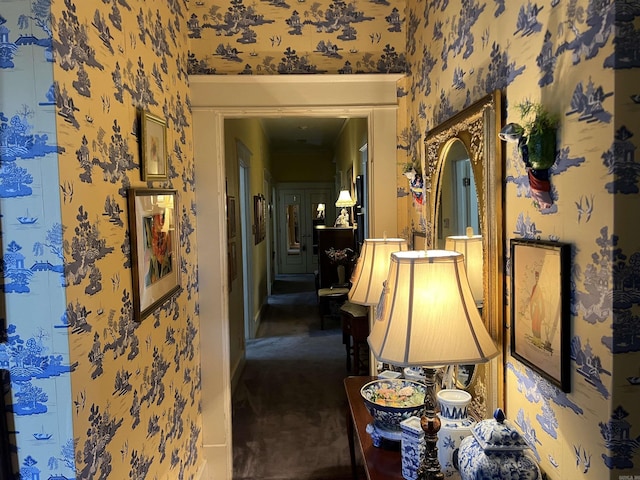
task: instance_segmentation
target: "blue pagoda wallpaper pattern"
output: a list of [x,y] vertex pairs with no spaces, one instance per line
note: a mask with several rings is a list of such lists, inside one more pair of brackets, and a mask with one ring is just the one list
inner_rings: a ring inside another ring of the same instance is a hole
[[[198,345],[198,291],[195,234],[195,186],[187,79],[187,6],[184,1],[154,2],[131,1],[81,2],[70,0],[6,0],[0,3],[0,78],[3,86],[10,86],[11,96],[3,92],[0,110],[0,193],[3,247],[2,257],[6,336],[0,344],[3,391],[10,414],[15,473],[20,479],[194,478],[201,465],[200,367]],[[179,234],[181,290],[141,323],[133,321],[131,258],[126,194],[131,187],[167,187],[179,190]],[[139,113],[146,110],[167,119],[168,181],[148,183],[141,182],[139,144]]]
[[[635,80],[640,66],[639,0],[552,0],[509,2],[498,0],[319,1],[315,2],[190,0],[144,1],[4,0],[0,2],[0,79],[12,89],[0,97],[0,190],[6,335],[0,346],[4,391],[14,423],[14,446],[21,478],[194,478],[200,448],[197,249],[194,236],[196,203],[187,75],[407,73],[399,83],[398,206],[404,236],[430,222],[401,172],[406,162],[421,168],[424,133],[496,88],[505,92],[505,121],[521,121],[513,106],[527,98],[539,101],[561,116],[556,161],[550,171],[552,206],[540,210],[530,196],[526,169],[518,149],[505,144],[505,238],[531,238],[571,243],[571,392],[562,392],[509,356],[506,367],[508,416],[519,426],[549,478],[612,478],[640,474],[640,414],[635,406],[640,392],[640,321],[639,250],[629,213],[639,208],[638,128],[640,88]],[[127,228],[126,193],[131,186],[143,186],[139,174],[137,112],[142,108],[163,116],[168,122],[169,181],[151,184],[179,189],[182,291],[139,325],[131,317],[130,245]],[[510,259],[504,254],[505,276],[510,277]]]
[[188,25],[191,49],[189,53],[189,74],[311,74],[402,73],[406,72],[404,17],[404,3],[384,0],[369,0],[365,2],[338,0],[327,0],[307,3],[303,1],[290,2],[273,0],[250,4],[244,0],[235,0],[228,2],[197,1],[190,9]]
[[[552,205],[541,209],[530,195],[528,173],[519,149],[506,144],[504,207],[506,246],[504,261],[506,280],[505,327],[510,325],[510,237],[565,242],[571,245],[570,353],[571,391],[566,394],[508,355],[506,365],[508,416],[519,427],[549,478],[632,478],[640,473],[640,418],[635,407],[640,391],[640,291],[637,285],[639,249],[627,214],[640,206],[637,120],[640,116],[637,79],[640,55],[640,1],[630,0],[518,2],[463,0],[459,1],[410,2],[406,13],[408,34],[407,54],[410,76],[398,89],[401,108],[406,105],[410,115],[398,136],[399,172],[405,163],[424,168],[421,150],[425,132],[497,88],[502,91],[506,105],[503,123],[522,121],[513,105],[528,100],[538,101],[561,118],[555,162],[550,170]],[[424,230],[429,222],[407,183],[399,180],[398,197],[410,202],[406,236],[411,229]]]

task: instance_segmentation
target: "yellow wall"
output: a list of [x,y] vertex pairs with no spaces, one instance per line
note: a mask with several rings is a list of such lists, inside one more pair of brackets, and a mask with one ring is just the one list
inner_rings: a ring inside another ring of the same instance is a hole
[[[73,195],[62,200],[62,222],[65,226],[65,258],[69,269],[78,253],[84,262],[75,272],[68,271],[67,304],[79,303],[89,311],[88,327],[74,330],[70,339],[71,360],[79,365],[72,374],[72,397],[76,403],[72,419],[76,448],[76,478],[192,478],[201,465],[200,364],[198,328],[197,254],[192,139],[186,71],[187,32],[184,26],[186,11],[176,2],[134,0],[130,5],[54,0],[51,7],[55,51],[54,80],[58,89],[59,113],[64,111],[61,103],[68,102],[73,106],[67,117],[57,116],[56,126],[59,140],[65,151],[59,156],[59,184],[72,186]],[[127,194],[128,187],[170,187],[178,190],[180,227],[179,246],[182,291],[138,325],[131,317],[132,276],[129,261]],[[167,120],[168,181],[142,182],[140,175],[139,139],[136,135],[136,110],[141,108]],[[84,238],[83,226],[88,225],[101,240],[101,251],[73,243]],[[119,223],[105,215],[105,202],[112,198],[121,210]],[[88,162],[80,162],[83,145],[88,149]],[[100,291],[89,289],[99,274]]]
[[[630,234],[628,213],[639,207],[638,175],[625,173],[625,168],[637,169],[637,119],[640,111],[631,97],[638,87],[630,79],[638,66],[629,60],[637,54],[637,12],[620,21],[626,36],[617,40],[619,52],[614,56],[613,10],[624,2],[560,2],[556,5],[513,2],[450,1],[444,9],[435,2],[409,0],[406,14],[409,27],[407,49],[411,73],[402,101],[408,103],[406,126],[398,142],[411,147],[400,153],[399,163],[420,158],[425,132],[495,89],[503,89],[505,100],[505,122],[522,122],[513,105],[528,99],[539,102],[560,117],[558,148],[561,152],[551,173],[553,207],[541,211],[533,204],[522,158],[514,144],[506,144],[504,217],[506,281],[505,323],[508,327],[512,300],[509,243],[512,237],[564,242],[571,245],[571,292],[569,328],[571,351],[563,354],[569,357],[571,391],[566,394],[508,354],[505,360],[507,416],[522,430],[550,479],[617,479],[621,475],[640,474],[640,452],[634,440],[640,432],[640,412],[635,406],[638,391],[626,379],[638,373],[640,347],[633,339],[639,328],[637,290],[628,283],[637,270],[632,259],[638,256],[638,245]],[[405,210],[412,225],[430,222],[414,202]]]
[[[270,192],[265,192],[263,186],[265,171],[270,171],[271,165],[267,141],[258,118],[247,119],[229,119],[225,121],[225,152],[228,195],[236,197],[236,237],[228,239],[230,243],[235,243],[237,272],[237,277],[233,280],[229,300],[230,363],[233,375],[244,357],[244,346],[245,330],[243,317],[242,262],[246,255],[251,255],[253,268],[252,283],[249,289],[252,296],[253,311],[251,315],[252,330],[251,335],[255,334],[260,318],[260,312],[266,302],[267,292],[267,276],[266,269],[267,241],[262,241],[256,245],[254,241],[254,235],[250,235],[250,252],[242,252],[241,229],[245,227],[240,223],[239,168],[237,152],[237,142],[241,141],[251,154],[249,166],[249,197],[251,203],[255,195],[261,194],[268,198]],[[248,207],[252,215],[247,221],[253,226],[253,202]]]
[[357,175],[361,174],[360,148],[367,143],[368,134],[366,118],[352,118],[347,122],[338,139],[335,150],[336,172],[342,172],[343,183],[341,187],[348,189],[355,200],[355,179]]
[[[640,473],[640,449],[632,441],[640,436],[640,412],[634,405],[638,390],[626,378],[639,376],[637,276],[634,212],[638,211],[637,152],[637,66],[629,60],[637,57],[637,9],[626,0],[546,4],[524,15],[533,4],[450,0],[443,11],[442,2],[408,1],[399,32],[390,31],[393,6],[353,4],[373,19],[354,24],[358,40],[345,42],[325,25],[325,37],[308,23],[299,36],[287,32],[291,11],[265,4],[247,7],[270,21],[255,28],[255,44],[238,43],[244,32],[229,32],[233,22],[224,18],[231,3],[209,0],[191,3],[188,13],[179,2],[130,0],[129,6],[53,0],[54,79],[59,93],[55,124],[60,147],[58,179],[47,178],[45,192],[73,186],[73,196],[59,196],[65,243],[72,246],[83,216],[111,252],[96,259],[86,276],[64,288],[67,305],[80,303],[90,313],[87,327],[69,333],[73,410],[65,424],[73,423],[73,437],[77,439],[76,478],[92,478],[109,469],[110,477],[192,478],[200,465],[200,445],[197,257],[194,185],[187,72],[232,74],[247,70],[276,75],[281,59],[296,50],[293,70],[340,72],[348,63],[356,71],[394,71],[405,51],[410,73],[398,88],[401,117],[398,132],[398,181],[399,231],[425,228],[429,221],[410,194],[401,171],[405,161],[421,161],[424,133],[468,104],[499,87],[505,91],[507,121],[520,121],[512,105],[527,98],[539,100],[561,116],[559,147],[563,152],[561,169],[552,172],[554,208],[539,212],[528,196],[520,152],[508,144],[505,171],[505,239],[527,236],[572,244],[571,340],[577,354],[570,360],[571,392],[565,395],[509,355],[507,359],[506,414],[527,434],[549,478],[602,479]],[[143,107],[167,119],[170,180],[150,184],[177,188],[181,202],[182,293],[140,324],[133,324],[122,298],[132,291],[130,272],[125,266],[128,254],[127,220],[124,193],[129,186],[141,186],[134,122],[136,107]],[[335,2],[306,3],[299,11],[317,23]],[[105,199],[113,197],[123,210],[120,225],[103,217]],[[573,101],[592,89],[603,108],[597,112]],[[320,39],[340,44],[342,58],[315,52]],[[242,51],[238,61],[214,53],[221,42]],[[624,5],[630,19],[619,15],[617,31],[613,27],[613,8]],[[252,184],[262,189],[262,173],[252,172]],[[52,308],[50,326],[58,322],[63,313]],[[84,452],[100,453],[94,466]],[[90,292],[99,272],[102,289]],[[257,249],[253,257],[255,265],[265,261]],[[258,285],[256,299],[264,299],[264,285]],[[71,250],[65,251],[65,262],[72,263]],[[86,433],[100,431],[99,442]],[[47,460],[37,457],[42,471]],[[90,162],[79,162],[88,151]],[[14,22],[11,40],[18,38]],[[508,287],[506,312],[511,300]]]

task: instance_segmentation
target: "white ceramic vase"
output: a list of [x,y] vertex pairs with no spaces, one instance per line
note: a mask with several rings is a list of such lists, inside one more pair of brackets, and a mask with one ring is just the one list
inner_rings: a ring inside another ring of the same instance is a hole
[[464,390],[450,389],[442,389],[437,394],[437,399],[440,406],[440,411],[439,416],[441,421],[441,425],[438,435],[437,450],[438,448],[438,459],[445,478],[453,480],[457,480],[461,478],[460,474],[455,466],[454,459],[462,441],[466,437],[470,435],[475,424],[473,420],[468,417],[467,408],[472,398],[470,394]]

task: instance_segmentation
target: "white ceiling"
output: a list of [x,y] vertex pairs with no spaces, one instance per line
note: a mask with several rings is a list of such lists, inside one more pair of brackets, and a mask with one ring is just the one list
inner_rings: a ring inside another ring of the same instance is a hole
[[273,149],[290,149],[310,148],[319,149],[332,149],[336,142],[347,118],[311,117],[288,116],[275,118],[269,117],[261,119],[262,125]]

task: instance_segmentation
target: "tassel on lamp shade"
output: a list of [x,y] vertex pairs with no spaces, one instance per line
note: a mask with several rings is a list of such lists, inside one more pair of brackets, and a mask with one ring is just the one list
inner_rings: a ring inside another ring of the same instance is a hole
[[386,284],[379,303],[368,342],[372,352],[378,361],[400,366],[423,366],[426,387],[424,415],[421,419],[421,425],[425,433],[425,457],[419,471],[419,479],[444,479],[437,457],[437,434],[440,428],[440,421],[436,413],[435,376],[439,367],[446,365],[483,363],[498,355],[498,351],[480,316],[467,279],[463,255],[457,252],[441,250],[395,252],[391,254],[390,265]]
[[391,253],[399,251],[408,251],[407,240],[399,238],[384,238],[382,239],[365,239],[362,246],[360,254],[351,279],[352,286],[348,294],[348,299],[353,303],[370,306],[378,304],[389,269]]
[[475,300],[477,305],[481,307],[483,300],[483,256],[482,235],[473,235],[473,229],[469,226],[465,235],[455,236],[450,236],[446,238],[445,249],[458,252],[464,254],[464,261],[468,279]]

